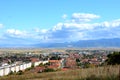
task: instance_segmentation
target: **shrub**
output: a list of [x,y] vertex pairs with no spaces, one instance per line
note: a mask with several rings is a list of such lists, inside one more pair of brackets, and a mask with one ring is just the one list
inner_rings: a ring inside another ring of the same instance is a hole
[[31,66],[31,68],[34,68],[35,67],[33,63]]
[[56,70],[49,68],[47,68],[43,71],[46,72],[54,72]]
[[37,66],[45,66],[43,65],[45,64],[41,63]]
[[16,73],[18,75],[22,75],[23,73],[23,71],[21,70]]
[[14,74],[14,72],[12,71],[10,71],[9,74],[10,75]]
[[24,70],[26,71],[28,71],[34,68],[31,67],[26,69]]

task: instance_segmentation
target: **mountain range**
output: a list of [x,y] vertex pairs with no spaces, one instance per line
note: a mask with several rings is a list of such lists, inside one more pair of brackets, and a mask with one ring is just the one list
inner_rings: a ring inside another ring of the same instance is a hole
[[104,39],[90,40],[81,40],[74,42],[70,42],[58,43],[54,42],[56,43],[42,43],[36,44],[33,46],[39,47],[52,48],[66,47],[76,47],[80,48],[78,47],[83,48],[89,47],[87,48],[92,47],[120,47],[120,38],[113,38],[111,39]]
[[26,49],[26,47],[41,48],[59,48],[74,47],[82,48],[97,47],[120,47],[120,38],[113,38],[111,39],[104,39],[90,40],[81,40],[74,42],[69,42],[59,43],[55,42],[51,43],[52,42],[44,43],[30,44],[19,44],[21,43],[17,44],[0,44],[0,47],[25,47]]

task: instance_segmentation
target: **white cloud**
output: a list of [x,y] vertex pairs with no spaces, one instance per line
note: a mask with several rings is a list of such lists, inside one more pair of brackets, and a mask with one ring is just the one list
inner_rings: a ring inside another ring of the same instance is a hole
[[46,29],[42,29],[40,32],[45,34],[45,32],[46,34],[48,30]]
[[3,26],[3,24],[0,24],[0,28],[4,27]]
[[101,24],[102,26],[109,27],[120,27],[120,19],[116,19],[118,20],[114,20],[110,22],[106,21]]
[[5,35],[4,33],[4,37],[6,37],[6,39],[12,39],[13,41],[17,39],[17,41],[21,40],[25,40],[28,41],[28,44],[31,40],[31,43],[41,42],[45,42],[48,41],[48,32],[47,31],[49,30],[45,29],[39,29],[39,30],[38,32],[38,27],[36,32],[36,30],[34,31],[35,30],[29,31],[24,31],[16,29],[7,29]]
[[88,19],[93,19],[100,18],[100,16],[94,14],[84,13],[73,13],[72,17],[75,18]]
[[63,25],[63,23],[59,23],[55,26],[54,26],[52,30],[54,31],[59,30],[61,30]]
[[92,24],[88,23],[74,23],[68,22],[70,23],[59,23],[55,26],[53,27],[53,31],[62,30],[62,29],[75,30],[90,30],[95,28],[101,25],[100,23],[90,23]]
[[26,31],[22,31],[14,29],[7,29],[6,32],[9,36],[16,37],[26,37],[27,36],[27,32]]
[[65,22],[56,24],[56,25],[57,26],[53,27],[53,31],[51,31],[51,35],[53,36],[49,37],[55,39],[53,40],[57,39],[55,40],[59,39],[59,42],[61,38],[61,41],[66,41],[70,40],[72,41],[84,39],[92,39],[107,38],[113,38],[117,37],[120,38],[120,34],[118,34],[120,30],[120,19],[116,19],[118,20],[108,21],[107,21],[99,23],[89,23],[85,22],[83,23],[73,22],[75,23],[67,22],[67,23]]
[[65,14],[61,17],[64,19],[68,18],[67,17],[67,15]]
[[[72,19],[69,19],[69,22],[58,22],[53,28],[49,29],[41,29],[37,28],[33,30],[28,32],[29,31],[25,31],[14,29],[9,29],[6,31],[7,35],[12,36],[10,37],[22,38],[20,39],[25,38],[26,38],[30,40],[41,42],[59,42],[74,41],[86,39],[91,39],[108,38],[116,38],[114,37],[120,38],[120,33],[119,35],[120,27],[120,19],[115,20],[111,21],[106,21],[97,23],[91,22],[92,23],[87,22],[93,20],[91,19],[96,19],[100,17],[100,16],[93,14],[78,13],[74,13],[72,16]],[[81,20],[81,24],[80,22]]]
[[36,28],[34,29],[36,33],[40,33],[44,34],[47,33],[48,30],[46,29],[42,29]]
[[92,19],[96,19],[101,17],[98,15],[86,13],[73,13],[72,16],[72,20],[70,21],[75,22],[88,22],[92,20]]

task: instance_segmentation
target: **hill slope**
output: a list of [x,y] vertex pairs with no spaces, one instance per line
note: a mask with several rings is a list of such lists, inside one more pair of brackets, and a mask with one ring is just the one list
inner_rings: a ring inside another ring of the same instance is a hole
[[25,73],[22,75],[13,75],[2,77],[0,77],[0,80],[119,80],[120,72],[119,73],[120,68],[119,70],[120,65],[118,66],[114,66],[100,67],[96,68],[80,69],[75,70],[63,71],[54,72],[42,73],[37,73],[29,72]]

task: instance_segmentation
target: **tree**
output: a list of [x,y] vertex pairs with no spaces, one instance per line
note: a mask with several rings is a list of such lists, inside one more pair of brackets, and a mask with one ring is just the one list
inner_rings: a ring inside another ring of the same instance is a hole
[[47,68],[43,71],[46,72],[54,72],[55,70],[51,68]]
[[60,60],[62,58],[58,56],[53,56],[49,59],[52,60]]
[[120,64],[120,59],[119,61],[120,57],[120,52],[112,52],[114,53],[110,54],[107,55],[108,59],[106,60],[107,64],[113,65],[118,64]]
[[78,59],[76,59],[77,64],[79,62],[81,61]]

